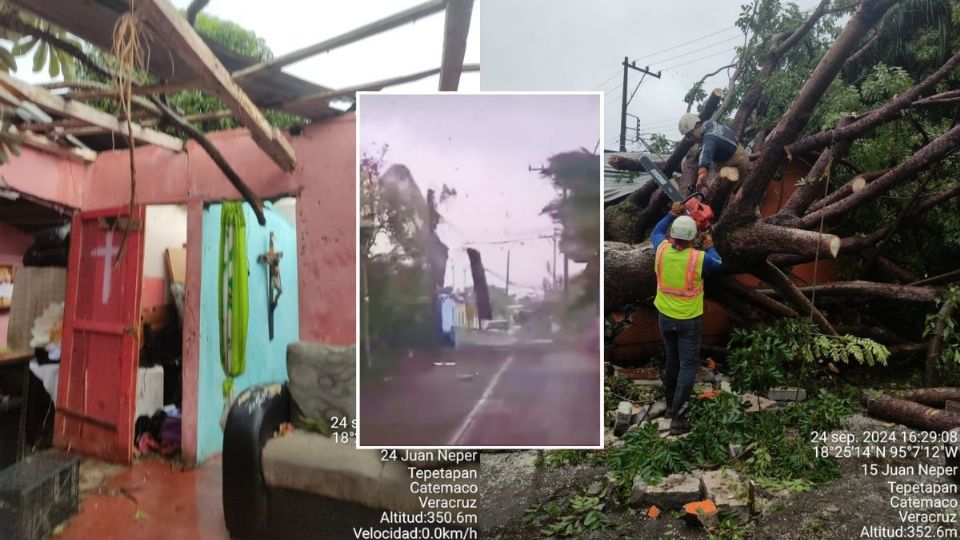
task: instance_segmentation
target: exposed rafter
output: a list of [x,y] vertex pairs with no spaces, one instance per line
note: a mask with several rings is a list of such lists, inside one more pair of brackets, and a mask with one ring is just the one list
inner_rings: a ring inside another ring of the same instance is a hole
[[445,16],[444,36],[439,88],[440,91],[457,91],[463,66],[466,47],[466,42],[470,24],[473,4],[473,0],[449,0]]
[[431,0],[422,4],[418,5],[321,42],[280,56],[271,60],[258,63],[234,73],[233,77],[238,81],[255,76],[260,73],[281,69],[283,67],[316,55],[330,51],[343,46],[383,32],[433,14],[443,10],[447,3],[445,0]]
[[[4,72],[0,72],[0,85],[9,92],[0,93],[0,98],[12,106],[21,106],[21,100],[32,103],[42,110],[57,115],[79,120],[123,135],[127,132],[125,121],[80,102],[64,99],[42,88],[37,87],[15,78]],[[181,139],[132,123],[132,132],[135,140],[145,143],[154,144],[175,151],[182,151],[184,145]]]
[[147,0],[137,5],[156,33],[163,36],[166,46],[194,72],[204,88],[223,100],[237,118],[250,132],[252,137],[264,152],[284,170],[292,170],[296,163],[294,150],[281,131],[271,125],[206,44],[189,24],[167,0]]
[[[389,87],[407,83],[418,80],[438,74],[442,70],[439,68],[432,69],[423,71],[408,75],[395,77],[339,89],[322,92],[306,96],[284,103],[284,106],[291,105],[299,105],[314,101],[325,100],[330,100],[349,96],[352,97],[356,92],[367,91],[377,91]],[[463,72],[474,71],[479,71],[481,67],[477,64],[468,64],[463,66]]]

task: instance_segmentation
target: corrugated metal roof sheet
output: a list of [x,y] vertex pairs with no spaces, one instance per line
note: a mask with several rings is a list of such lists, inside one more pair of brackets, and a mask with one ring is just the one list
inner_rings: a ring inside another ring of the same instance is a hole
[[652,180],[651,175],[644,172],[622,171],[615,169],[609,165],[608,158],[613,155],[637,159],[644,155],[648,155],[655,161],[663,161],[667,158],[659,154],[644,152],[620,152],[604,151],[604,205],[611,205],[621,201],[634,191],[647,182]]

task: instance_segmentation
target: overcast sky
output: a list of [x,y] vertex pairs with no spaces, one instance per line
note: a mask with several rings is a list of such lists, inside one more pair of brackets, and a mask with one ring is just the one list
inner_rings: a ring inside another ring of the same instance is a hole
[[[362,94],[359,105],[358,134],[360,151],[377,152],[381,144],[388,143],[387,164],[401,163],[408,167],[423,194],[431,187],[439,193],[444,183],[456,189],[457,195],[439,207],[443,218],[437,233],[451,250],[446,284],[461,288],[468,263],[465,248],[470,245],[480,250],[490,284],[503,286],[508,249],[511,254],[510,289],[522,296],[539,287],[553,258],[553,242],[536,236],[552,234],[554,223],[539,211],[558,195],[549,180],[527,169],[544,165],[552,155],[585,147],[592,152],[599,137],[599,95],[567,96],[439,95],[435,96]],[[558,279],[562,274],[562,255],[558,260]],[[510,239],[510,244],[489,244]],[[571,274],[580,267],[571,263]]]
[[[352,0],[348,2],[338,2],[310,0],[211,0],[205,9],[204,13],[233,21],[260,36],[276,56],[314,44],[419,4],[425,0]],[[338,88],[417,72],[441,66],[444,15],[442,11],[424,19],[286,67],[284,71],[321,85]],[[480,1],[474,7],[464,63],[479,63],[479,37],[478,33]],[[438,86],[438,76],[394,88],[410,90],[435,90]],[[466,90],[479,90],[479,73],[463,73],[460,88]],[[185,9],[191,0],[171,0],[178,8]]]
[[[734,25],[744,2],[737,0],[686,0],[681,2],[622,0],[523,0],[482,0],[480,34],[483,63],[482,90],[601,90],[605,92],[604,148],[618,149],[623,59],[625,55],[642,67],[649,65],[652,72],[662,71],[661,79],[646,77],[627,109],[628,113],[640,117],[640,132],[662,132],[675,141],[679,136],[676,123],[687,108],[682,99],[691,86],[705,74],[734,60],[734,47],[743,43],[743,35]],[[727,75],[723,72],[705,83],[706,90],[727,85]],[[636,149],[637,144],[632,142],[637,120],[628,116],[628,149]],[[628,98],[641,78],[641,73],[629,70]],[[816,6],[818,0],[800,0],[796,3],[804,10]]]

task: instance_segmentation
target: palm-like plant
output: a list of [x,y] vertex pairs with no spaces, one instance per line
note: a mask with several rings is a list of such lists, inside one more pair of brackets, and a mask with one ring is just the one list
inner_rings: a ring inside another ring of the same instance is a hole
[[39,72],[45,68],[52,79],[62,75],[67,81],[75,79],[76,61],[71,54],[61,48],[62,44],[67,44],[81,51],[83,47],[64,30],[44,20],[4,3],[0,1],[0,38],[11,41],[13,45],[9,50],[0,46],[0,69],[8,72],[17,70],[16,57],[28,54],[32,51],[32,68],[34,72]]

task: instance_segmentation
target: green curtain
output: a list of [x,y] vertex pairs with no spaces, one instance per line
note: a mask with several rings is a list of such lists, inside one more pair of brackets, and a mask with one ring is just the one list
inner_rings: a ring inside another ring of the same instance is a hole
[[234,378],[245,372],[245,350],[247,331],[249,303],[248,290],[248,266],[247,262],[245,224],[242,202],[230,201],[222,204],[219,262],[218,300],[220,331],[220,350],[222,367],[226,378],[223,383],[223,392],[226,408],[232,401]]

